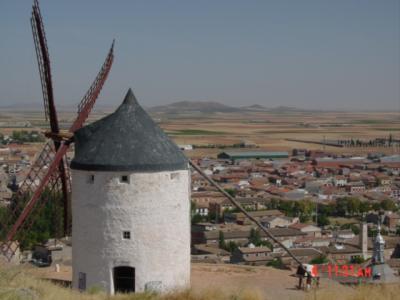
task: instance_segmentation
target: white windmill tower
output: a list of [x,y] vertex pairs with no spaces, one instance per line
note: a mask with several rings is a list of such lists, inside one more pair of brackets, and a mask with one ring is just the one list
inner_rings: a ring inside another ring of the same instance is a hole
[[73,286],[82,290],[94,286],[101,287],[111,294],[118,292],[139,292],[147,290],[167,291],[177,288],[186,288],[190,281],[190,182],[188,161],[179,149],[153,121],[138,103],[130,88],[124,100],[115,112],[77,131],[74,136],[75,146],[75,156],[71,164],[72,172],[72,213],[73,219],[72,234]]

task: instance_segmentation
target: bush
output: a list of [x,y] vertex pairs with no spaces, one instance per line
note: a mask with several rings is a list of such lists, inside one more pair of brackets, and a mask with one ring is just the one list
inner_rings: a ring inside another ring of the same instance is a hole
[[351,263],[356,264],[361,264],[365,262],[366,261],[362,258],[364,257],[359,256],[355,256],[357,257],[353,257],[351,260]]
[[329,262],[326,256],[325,255],[321,255],[313,259],[308,263],[310,264],[324,264]]
[[318,224],[318,226],[321,226],[319,227],[330,225],[330,222],[328,217],[326,216],[328,215],[322,214],[324,215],[319,215],[317,220]]
[[270,266],[278,269],[286,269],[286,267],[283,263],[281,258],[279,257],[271,261],[266,264],[266,266]]
[[191,223],[192,225],[195,224],[199,223],[203,221],[203,217],[199,214],[195,214],[192,216]]
[[225,189],[225,192],[229,194],[230,196],[235,197],[237,193],[237,191],[233,189]]
[[354,234],[357,235],[360,233],[360,229],[358,225],[356,224],[347,223],[342,225],[341,224],[340,229],[351,229]]
[[225,238],[224,237],[224,233],[221,231],[219,231],[219,248],[224,249],[226,248]]
[[234,242],[233,241],[229,241],[229,242],[225,244],[225,246],[224,250],[229,251],[231,253],[232,253],[237,249],[238,249],[239,246]]

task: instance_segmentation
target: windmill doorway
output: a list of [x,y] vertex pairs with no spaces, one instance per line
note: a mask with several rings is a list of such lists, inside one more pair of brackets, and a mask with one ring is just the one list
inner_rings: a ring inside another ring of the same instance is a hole
[[135,292],[135,269],[131,267],[124,266],[114,267],[114,292],[117,293],[126,293]]

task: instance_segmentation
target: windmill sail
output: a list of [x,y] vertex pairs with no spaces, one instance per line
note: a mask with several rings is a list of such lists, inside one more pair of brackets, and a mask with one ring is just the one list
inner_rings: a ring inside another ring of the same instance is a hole
[[[45,118],[49,121],[52,134],[59,134],[59,127],[57,115],[54,98],[54,94],[52,80],[50,59],[44,27],[38,1],[35,0],[32,9],[31,23],[32,31],[36,53],[41,84],[44,104]],[[61,184],[62,195],[64,204],[63,206],[64,216],[64,233],[68,235],[69,229],[69,205],[68,201],[69,197],[69,192],[70,180],[66,172],[64,158],[59,166],[58,170]],[[55,140],[54,141],[55,148],[57,151],[60,145],[59,141]]]
[[[71,141],[71,134],[66,138],[60,135],[54,99],[49,56],[42,18],[37,0],[34,0],[31,22],[38,63],[44,102],[46,118],[50,121],[51,132],[47,135],[54,139],[46,144],[29,171],[18,191],[13,197],[9,206],[7,215],[0,223],[0,237],[1,241],[0,250],[9,259],[14,255],[17,248],[11,246],[14,240],[18,240],[20,246],[28,245],[30,230],[42,213],[51,207],[54,211],[52,212],[54,229],[52,235],[59,236],[59,226],[63,227],[62,234],[68,234],[70,226],[69,204],[70,178],[66,157]],[[94,81],[80,103],[77,117],[68,131],[72,133],[83,126],[106,80],[112,65],[114,44],[113,42],[105,61]]]
[[40,77],[42,89],[44,103],[44,107],[46,120],[49,119],[52,132],[59,132],[56,110],[55,109],[53,88],[52,81],[50,61],[46,37],[43,24],[42,17],[40,12],[39,5],[37,0],[35,0],[32,9],[31,24],[34,41]]

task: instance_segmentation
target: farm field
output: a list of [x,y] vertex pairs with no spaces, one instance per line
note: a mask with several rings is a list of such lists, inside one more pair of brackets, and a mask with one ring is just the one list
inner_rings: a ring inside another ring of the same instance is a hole
[[[245,112],[187,114],[164,114],[160,113],[152,114],[155,121],[174,139],[177,144],[191,144],[198,145],[219,144],[230,145],[244,142],[257,145],[257,150],[278,151],[289,151],[294,148],[321,149],[336,153],[355,153],[360,154],[377,151],[389,154],[394,153],[399,153],[399,149],[393,148],[341,148],[324,145],[313,144],[291,141],[287,139],[295,139],[317,141],[321,142],[342,139],[355,139],[366,140],[378,138],[387,138],[390,134],[396,139],[400,139],[400,112],[318,112],[292,111],[279,113],[275,112]],[[4,111],[0,113],[0,123],[14,121],[29,121],[32,127],[28,128],[14,128],[0,127],[0,133],[9,134],[14,130],[45,130],[47,124],[41,112]],[[214,156],[222,150],[215,148],[200,148],[192,151],[186,151],[187,156],[194,157]],[[66,111],[58,113],[62,128],[67,129],[76,113]],[[89,123],[106,115],[109,111],[96,111],[90,116]]]
[[[400,137],[400,113],[348,112],[322,112],[318,113],[304,112],[298,112],[277,114],[265,112],[255,112],[238,114],[234,113],[226,114],[215,114],[203,119],[178,118],[161,121],[161,126],[169,132],[172,132],[172,136],[178,144],[194,144],[198,145],[211,144],[233,144],[243,142],[253,143],[260,147],[260,150],[277,151],[288,151],[294,148],[323,149],[324,145],[308,144],[290,141],[286,139],[300,139],[318,141],[344,139],[361,139],[366,140],[389,136],[390,133],[395,137]],[[380,149],[342,148],[324,146],[327,151],[339,153],[366,152],[377,151],[390,153],[399,149]],[[192,151],[191,156],[215,155],[219,150],[200,149]],[[204,134],[191,134],[191,130],[204,131]]]

